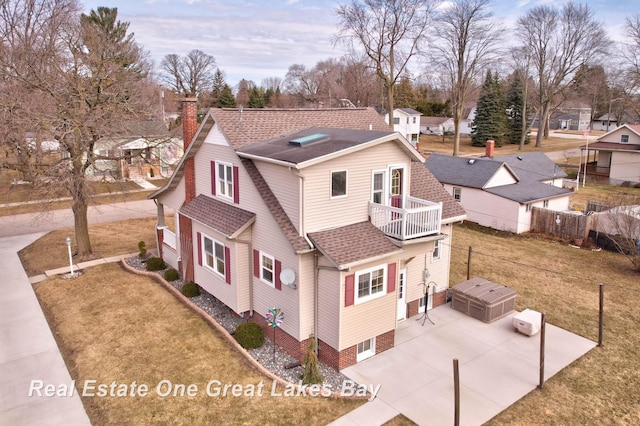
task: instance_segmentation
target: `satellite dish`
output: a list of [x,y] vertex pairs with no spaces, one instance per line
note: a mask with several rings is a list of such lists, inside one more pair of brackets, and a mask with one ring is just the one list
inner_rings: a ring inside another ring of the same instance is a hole
[[295,273],[292,269],[288,268],[281,270],[280,277],[280,281],[286,285],[290,287],[295,288],[295,285],[293,284],[295,280]]

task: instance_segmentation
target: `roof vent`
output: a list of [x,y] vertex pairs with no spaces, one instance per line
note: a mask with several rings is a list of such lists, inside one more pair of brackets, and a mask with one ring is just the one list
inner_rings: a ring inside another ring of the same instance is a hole
[[472,165],[474,164],[476,160],[474,159],[469,159],[468,162],[468,164]]
[[290,140],[288,144],[299,147],[303,147],[314,144],[329,141],[330,137],[325,134],[318,133]]

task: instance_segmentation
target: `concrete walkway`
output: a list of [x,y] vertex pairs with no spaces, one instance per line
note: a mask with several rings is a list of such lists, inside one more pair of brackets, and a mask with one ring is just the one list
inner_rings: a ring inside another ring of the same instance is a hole
[[[414,317],[402,322],[396,330],[396,347],[341,371],[361,385],[382,385],[377,398],[331,423],[335,426],[380,425],[401,413],[419,425],[449,425],[454,423],[454,403],[453,358],[459,359],[461,404],[460,417],[462,425],[481,425],[536,388],[539,380],[539,356],[540,334],[530,337],[515,332],[512,323],[513,314],[491,324],[486,324],[454,310],[448,304],[430,311],[430,316],[434,323],[418,321]],[[545,379],[549,378],[596,346],[594,342],[547,323],[546,330]]]
[[77,392],[70,396],[28,396],[32,381],[37,380],[56,386],[72,384],[72,380],[32,288],[17,254],[19,250],[41,237],[42,233],[0,238],[0,269],[4,275],[0,283],[0,364],[0,425],[91,425]]

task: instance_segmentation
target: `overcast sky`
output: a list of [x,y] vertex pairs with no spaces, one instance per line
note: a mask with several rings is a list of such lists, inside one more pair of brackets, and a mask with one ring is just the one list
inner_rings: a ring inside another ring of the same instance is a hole
[[[331,40],[337,29],[337,19],[334,12],[337,5],[348,1],[324,0],[80,0],[87,12],[100,6],[117,7],[119,20],[130,22],[130,31],[135,32],[135,38],[151,55],[157,67],[165,55],[174,53],[182,56],[196,48],[215,57],[218,66],[225,74],[228,83],[233,86],[241,79],[253,80],[258,85],[267,77],[284,77],[291,64],[302,64],[309,68],[324,59],[341,57],[344,53],[342,46],[334,47]],[[638,0],[587,0],[598,19],[604,23],[612,39],[621,40],[626,16],[639,12]],[[507,25],[511,25],[530,8],[542,4],[561,6],[566,0],[493,0],[492,11]]]

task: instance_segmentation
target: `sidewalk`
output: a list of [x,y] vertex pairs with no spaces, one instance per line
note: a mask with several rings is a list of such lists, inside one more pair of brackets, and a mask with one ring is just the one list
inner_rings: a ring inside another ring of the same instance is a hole
[[44,233],[38,233],[4,238],[0,238],[0,268],[4,275],[0,283],[0,348],[0,425],[90,425],[89,419],[85,411],[80,398],[75,391],[72,396],[29,396],[29,390],[33,380],[39,380],[45,385],[53,385],[56,390],[62,385],[72,385],[72,380],[30,283],[16,252],[41,237]]

